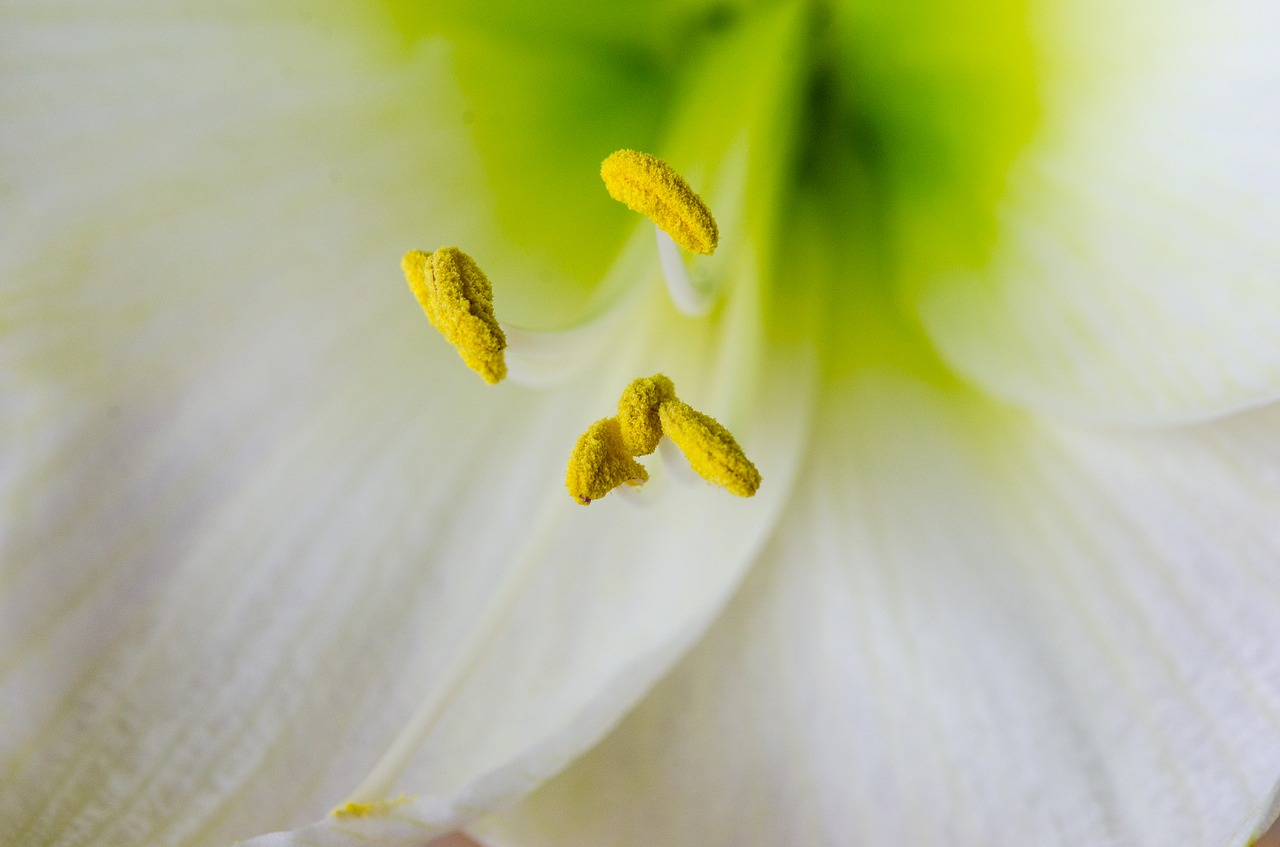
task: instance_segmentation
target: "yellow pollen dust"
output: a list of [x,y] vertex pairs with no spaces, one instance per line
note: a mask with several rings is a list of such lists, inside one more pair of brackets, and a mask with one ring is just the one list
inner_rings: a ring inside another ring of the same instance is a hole
[[662,404],[659,410],[663,431],[684,453],[694,471],[708,481],[720,486],[738,496],[749,497],[755,494],[761,482],[760,473],[747,457],[728,430],[714,419],[677,400]]
[[507,370],[504,358],[506,338],[495,317],[491,284],[474,260],[456,247],[443,247],[431,253],[415,250],[404,255],[402,266],[407,281],[428,319],[457,350],[466,364],[490,384],[496,384],[506,376]]
[[614,418],[605,418],[596,422],[579,438],[571,454],[566,475],[566,485],[570,493],[579,504],[586,505],[624,483],[638,485],[648,480],[648,472],[626,451],[619,422]]
[[579,504],[586,505],[624,483],[639,485],[648,480],[647,471],[634,458],[652,453],[665,434],[685,453],[692,469],[705,479],[739,496],[749,497],[755,494],[761,482],[760,474],[733,437],[720,423],[677,399],[672,381],[661,373],[652,377],[636,379],[626,387],[619,401],[617,417],[598,420],[578,440],[570,456],[566,476],[566,484],[570,494]]
[[709,209],[683,178],[666,162],[650,154],[624,149],[611,154],[601,165],[601,176],[610,195],[633,210],[648,217],[675,241],[690,251],[703,254],[713,254],[718,242],[718,227]]
[[364,803],[349,802],[331,811],[332,816],[339,818],[360,818],[384,816],[392,809],[410,802],[410,798],[403,795],[389,800],[382,800]]
[[659,411],[661,404],[676,399],[672,380],[661,374],[652,377],[636,379],[625,389],[619,401],[617,418],[621,428],[623,443],[630,456],[650,455],[656,449],[663,434]]

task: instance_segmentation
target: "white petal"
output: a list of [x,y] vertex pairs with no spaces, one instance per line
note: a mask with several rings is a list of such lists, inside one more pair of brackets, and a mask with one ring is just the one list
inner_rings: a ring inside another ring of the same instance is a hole
[[1120,433],[1047,427],[959,393],[885,375],[869,375],[835,396],[800,488],[763,560],[709,634],[606,740],[509,814],[487,819],[476,831],[495,845],[785,844],[1138,845],[1239,845],[1264,816],[1280,769],[1280,580],[1274,567],[1280,548],[1279,406],[1183,431]]
[[[414,843],[528,789],[591,743],[670,665],[726,600],[786,499],[809,404],[791,366],[784,390],[743,366],[706,372],[690,364],[740,341],[708,321],[682,343],[614,344],[588,382],[543,395],[480,383],[426,324],[401,280],[397,257],[426,236],[445,244],[476,229],[476,222],[432,198],[464,195],[479,183],[459,129],[429,119],[456,104],[436,85],[445,56],[434,48],[386,62],[360,33],[269,22],[257,28],[148,19],[117,23],[105,4],[101,19],[77,32],[6,22],[4,58],[23,70],[5,77],[4,157],[22,218],[2,235],[6,333],[0,344],[6,446],[0,584],[0,842],[27,845],[214,844],[308,823],[342,801],[382,760],[385,790],[418,798],[383,818],[327,819],[318,838]],[[746,409],[715,404],[718,391],[755,405],[738,383],[756,385],[777,403],[735,431],[766,475],[766,489],[748,503],[707,488],[674,489],[644,510],[611,499],[581,510],[563,490],[564,460],[580,429],[610,410],[635,368],[668,371],[694,403],[741,423]],[[642,343],[669,314],[657,291],[636,312],[634,338]]]
[[1216,4],[1188,1],[1170,4],[1069,3],[1036,19],[1049,56],[1043,72],[1044,114],[1041,136],[1012,172],[993,257],[981,273],[939,281],[925,290],[919,305],[926,327],[948,362],[990,390],[1020,404],[1082,420],[1128,422],[1200,419],[1280,397],[1280,160],[1274,144],[1280,133],[1280,51],[1274,49],[1280,6],[1247,0]]

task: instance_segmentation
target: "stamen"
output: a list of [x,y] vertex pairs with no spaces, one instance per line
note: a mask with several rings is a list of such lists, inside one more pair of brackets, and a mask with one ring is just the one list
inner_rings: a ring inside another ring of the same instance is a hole
[[718,485],[739,496],[749,497],[755,494],[761,482],[760,474],[733,437],[719,422],[678,400],[672,400],[662,404],[659,410],[663,431],[684,453],[692,469],[709,482]]
[[624,149],[611,154],[601,165],[601,176],[610,195],[633,210],[645,215],[666,232],[678,243],[690,251],[703,254],[713,254],[718,242],[718,227],[707,206],[682,177],[667,163],[650,154]]
[[618,417],[598,420],[578,440],[570,457],[566,477],[566,485],[577,503],[586,505],[625,483],[640,485],[648,480],[648,473],[633,457],[654,453],[665,434],[685,455],[691,468],[704,479],[743,497],[754,496],[761,482],[760,474],[725,427],[715,420],[677,399],[672,381],[661,373],[651,377],[636,379],[626,387],[618,403]]
[[488,279],[472,259],[456,247],[443,247],[430,254],[417,250],[411,251],[403,257],[402,266],[407,281],[429,320],[458,351],[465,363],[491,384],[501,381],[507,372],[504,356],[506,338],[494,315],[492,288]]
[[625,483],[637,485],[649,480],[647,471],[627,453],[618,419],[606,418],[596,422],[579,438],[571,454],[566,474],[566,485],[571,495],[580,505],[586,505]]
[[660,373],[652,377],[636,379],[625,389],[618,403],[618,418],[624,445],[630,456],[650,455],[657,447],[663,434],[659,411],[660,404],[675,399],[674,385],[670,379]]
[[665,231],[655,225],[655,230],[660,266],[667,289],[673,303],[682,314],[692,317],[700,317],[707,314],[715,302],[714,291],[696,286],[691,278],[676,244]]

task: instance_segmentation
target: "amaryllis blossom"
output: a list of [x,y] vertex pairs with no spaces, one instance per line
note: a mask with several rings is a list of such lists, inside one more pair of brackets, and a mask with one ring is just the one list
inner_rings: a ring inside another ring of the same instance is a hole
[[[410,847],[457,830],[489,845],[1243,845],[1270,824],[1280,760],[1280,5],[1260,0],[1054,0],[318,3],[13,0],[0,9],[0,804],[0,843],[25,847],[287,845]],[[570,451],[635,379],[659,376],[694,411],[715,418],[760,472],[744,498],[701,481],[666,436],[651,455],[629,448],[648,480],[579,505],[565,488]],[[400,258],[448,246],[464,251],[490,279],[510,375],[492,386],[467,368],[405,290]],[[660,156],[708,205],[719,231],[713,254],[684,251],[607,191],[600,163],[620,149]]]

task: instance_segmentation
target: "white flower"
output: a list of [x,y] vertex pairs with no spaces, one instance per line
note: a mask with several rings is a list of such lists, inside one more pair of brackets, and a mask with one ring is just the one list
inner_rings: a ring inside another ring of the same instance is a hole
[[[3,519],[0,537],[0,843],[22,845],[216,845],[280,830],[258,843],[412,845],[459,827],[495,844],[1240,844],[1274,817],[1267,805],[1280,770],[1280,406],[1280,57],[1275,4],[1036,2],[622,5],[465,3],[416,10],[52,1],[9,3],[0,14],[0,328]],[[733,430],[765,477],[750,501],[677,480],[678,462],[657,460],[641,500],[574,505],[562,487],[568,448],[632,378],[660,371]],[[463,244],[493,280],[500,318],[566,331],[515,338],[528,377],[554,375],[557,387],[484,386],[428,328],[397,277],[405,250]],[[621,146],[654,150],[678,165],[719,215],[721,247],[690,267],[715,304],[701,318],[678,313],[662,288],[651,232],[603,192],[598,161]]]

